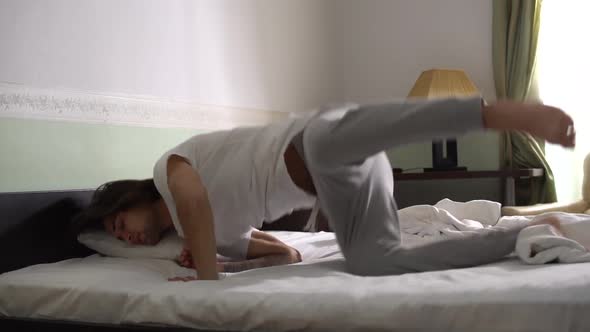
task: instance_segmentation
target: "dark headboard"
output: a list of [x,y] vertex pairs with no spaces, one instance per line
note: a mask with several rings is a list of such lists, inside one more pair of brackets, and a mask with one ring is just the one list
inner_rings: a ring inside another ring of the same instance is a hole
[[[71,258],[88,256],[94,252],[78,243],[74,234],[70,233],[69,228],[70,219],[89,203],[93,190],[72,190],[70,191],[20,192],[8,193],[0,193],[0,251],[2,255],[0,262],[0,273],[9,271],[36,264],[54,262]],[[272,223],[264,224],[263,230],[288,230],[295,231],[302,230],[310,214],[310,210],[299,210]]]
[[87,256],[93,252],[78,243],[74,234],[69,232],[69,223],[72,217],[80,211],[89,201],[92,194],[92,190],[77,190],[75,191],[23,192],[9,193],[0,193],[0,249],[3,254],[3,258],[0,262],[0,273],[35,264],[53,262],[70,258]]

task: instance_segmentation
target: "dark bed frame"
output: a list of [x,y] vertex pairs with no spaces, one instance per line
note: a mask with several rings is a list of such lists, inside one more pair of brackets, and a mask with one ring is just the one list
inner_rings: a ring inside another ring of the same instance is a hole
[[[0,193],[0,252],[4,253],[0,263],[0,274],[37,264],[50,263],[72,258],[84,257],[96,253],[77,242],[75,234],[70,232],[69,223],[72,217],[88,204],[92,195],[93,190],[72,190],[70,191],[50,191],[28,192]],[[135,331],[208,331],[176,327],[123,325],[16,318],[0,316],[0,331],[120,331],[124,330]],[[281,230],[298,231],[302,230],[310,214],[310,210],[299,210],[272,223],[266,223],[262,230]]]

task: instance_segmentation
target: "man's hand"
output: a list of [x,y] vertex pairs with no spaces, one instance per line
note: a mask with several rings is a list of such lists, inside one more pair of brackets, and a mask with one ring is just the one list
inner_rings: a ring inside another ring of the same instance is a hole
[[302,261],[302,258],[300,252],[296,249],[292,247],[289,247],[289,252],[288,256],[290,260],[290,263],[288,264],[293,264],[298,263]]
[[[193,258],[189,248],[184,247],[180,254],[178,258],[178,264],[186,268],[194,269]],[[199,280],[198,276],[190,276],[186,277],[177,277],[169,278],[168,281],[181,281],[185,282]],[[223,272],[223,264],[217,261],[217,272]]]
[[277,254],[287,257],[289,262],[288,264],[301,262],[302,259],[299,251],[281,241],[277,238],[263,231],[253,230],[248,248],[247,257],[249,259],[257,258]]
[[[281,243],[283,247],[284,252],[279,254],[272,254],[252,259],[242,261],[226,262],[217,262],[217,272],[239,272],[252,269],[272,266],[292,264],[298,263],[302,261],[300,252],[296,249]],[[185,247],[182,251],[178,258],[178,262],[182,267],[193,269],[194,267],[192,256],[189,249]],[[198,277],[177,277],[168,279],[170,281],[182,281],[184,282],[198,280]]]
[[[194,269],[194,267],[193,258],[189,248],[185,247],[184,247],[180,254],[178,258],[178,264],[181,266],[186,267],[184,268]],[[217,271],[219,272],[223,272],[223,264],[219,262],[217,262]]]
[[194,265],[192,260],[192,256],[189,249],[185,247],[186,248],[183,248],[178,258],[178,261],[179,265],[184,267],[194,269]]

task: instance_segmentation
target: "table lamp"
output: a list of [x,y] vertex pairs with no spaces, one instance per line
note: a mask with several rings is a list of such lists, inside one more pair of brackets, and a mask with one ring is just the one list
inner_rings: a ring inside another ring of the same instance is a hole
[[[465,72],[461,70],[439,69],[431,69],[421,73],[407,97],[410,98],[434,98],[457,97],[464,97],[476,95],[480,95],[479,91],[469,78]],[[458,166],[457,142],[453,137],[441,140],[433,141],[432,146],[432,153],[433,167],[424,169],[425,172],[432,171],[464,171],[468,168]]]

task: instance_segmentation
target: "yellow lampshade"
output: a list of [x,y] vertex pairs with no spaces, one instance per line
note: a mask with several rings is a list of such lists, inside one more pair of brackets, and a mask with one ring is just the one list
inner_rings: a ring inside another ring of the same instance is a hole
[[422,72],[416,81],[408,96],[408,97],[431,98],[437,98],[458,96],[457,97],[478,95],[480,94],[477,88],[469,78],[465,72],[461,70],[439,69],[433,69]]

